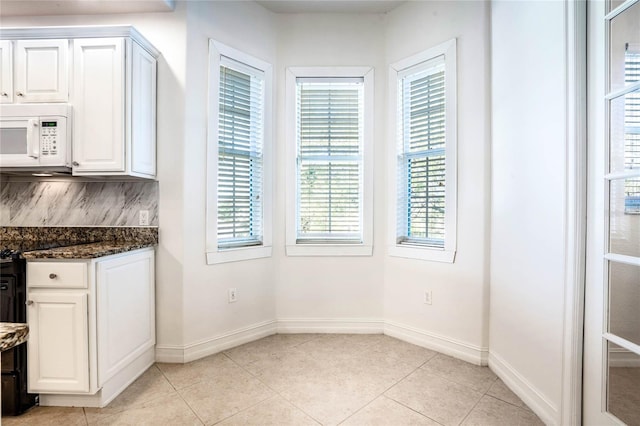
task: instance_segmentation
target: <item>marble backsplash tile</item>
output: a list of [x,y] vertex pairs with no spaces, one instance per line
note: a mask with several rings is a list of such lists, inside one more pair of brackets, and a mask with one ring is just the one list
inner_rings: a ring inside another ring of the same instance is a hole
[[79,182],[57,181],[5,181],[0,183],[0,226],[139,226],[139,210],[149,210],[149,226],[158,226],[158,182]]

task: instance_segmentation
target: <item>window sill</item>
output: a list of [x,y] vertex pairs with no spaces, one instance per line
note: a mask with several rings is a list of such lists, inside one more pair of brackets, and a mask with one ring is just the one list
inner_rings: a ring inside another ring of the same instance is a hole
[[372,256],[373,252],[373,247],[370,245],[355,244],[351,245],[343,244],[310,244],[289,245],[286,246],[286,255],[289,256],[366,256]]
[[395,246],[390,246],[388,251],[390,256],[420,260],[433,261],[447,263],[454,263],[455,259],[456,251],[449,251],[442,249],[427,247],[425,247],[394,245]]
[[272,253],[272,246],[249,246],[251,247],[246,247],[227,249],[220,251],[215,251],[207,252],[207,264],[216,264],[225,263],[271,257]]

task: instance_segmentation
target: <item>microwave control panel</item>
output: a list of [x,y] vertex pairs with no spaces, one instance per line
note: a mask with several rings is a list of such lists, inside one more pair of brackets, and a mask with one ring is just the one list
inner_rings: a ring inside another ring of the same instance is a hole
[[46,121],[42,120],[40,124],[40,133],[41,151],[41,155],[46,156],[50,155],[54,156],[58,154],[58,147],[59,137],[60,131],[58,127],[58,121],[54,119],[47,119]]

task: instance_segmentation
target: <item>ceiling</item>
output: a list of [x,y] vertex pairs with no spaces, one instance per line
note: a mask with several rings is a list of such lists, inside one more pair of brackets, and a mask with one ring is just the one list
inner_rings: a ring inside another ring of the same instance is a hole
[[276,13],[387,13],[407,1],[387,0],[352,0],[348,1],[336,0],[257,0],[255,1],[267,9]]
[[169,12],[174,10],[175,4],[175,0],[1,0],[0,16],[74,15],[119,13]]
[[[118,13],[170,12],[174,10],[176,0],[1,0],[0,16],[72,15],[105,14]],[[256,0],[261,5],[274,13],[386,13],[407,1],[388,0]],[[206,1],[204,0],[186,0],[190,1]],[[229,0],[233,1],[244,1],[242,0]]]

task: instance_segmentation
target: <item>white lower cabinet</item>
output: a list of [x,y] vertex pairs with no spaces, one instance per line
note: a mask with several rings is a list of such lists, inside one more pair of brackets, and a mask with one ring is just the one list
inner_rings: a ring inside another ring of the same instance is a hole
[[27,265],[27,315],[30,332],[28,343],[28,390],[32,393],[39,393],[41,405],[101,407],[106,405],[153,363],[155,358],[155,308],[154,249],[149,248],[90,260],[30,260]]
[[74,291],[57,293],[47,292],[34,292],[29,296],[28,313],[30,332],[28,343],[28,368],[29,390],[41,392],[89,392],[89,369],[87,309],[87,293]]

